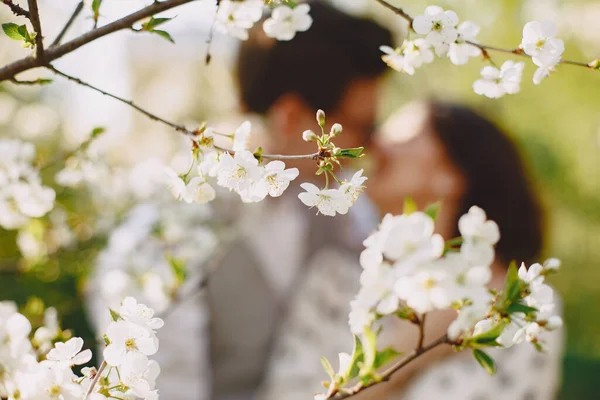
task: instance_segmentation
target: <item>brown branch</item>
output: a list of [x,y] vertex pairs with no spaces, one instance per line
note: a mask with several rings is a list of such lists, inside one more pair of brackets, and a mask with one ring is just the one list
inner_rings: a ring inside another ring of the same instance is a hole
[[424,347],[415,350],[402,360],[383,371],[380,375],[381,381],[365,387],[362,383],[359,383],[349,389],[341,389],[340,392],[332,399],[339,400],[349,398],[365,391],[372,387],[389,380],[393,374],[401,369],[425,353],[426,353],[442,344],[453,344],[445,334],[444,336]]
[[423,314],[421,318],[419,320],[419,339],[417,349],[418,350],[423,348],[425,333],[425,324],[426,314]]
[[15,15],[24,17],[30,19],[30,14],[29,12],[18,5],[13,3],[12,0],[2,0],[1,3],[7,5]]
[[[197,132],[189,129],[184,126],[168,121],[137,105],[132,101],[107,92],[80,79],[65,73],[57,69],[51,65],[46,65],[45,67],[60,76],[71,81],[126,104],[147,117],[155,121],[160,122],[179,132],[184,134],[193,140],[197,137]],[[288,160],[307,159],[316,159],[319,157],[319,153],[312,153],[314,154],[299,155],[262,154],[262,157],[269,159]],[[213,146],[219,150],[235,154],[235,151],[217,146]]]
[[[532,57],[523,52],[523,50],[519,48],[515,49],[506,49],[470,41],[464,41],[467,43],[480,49],[486,58],[490,59],[488,51],[500,52],[530,58]],[[396,14],[408,21],[412,30],[413,17],[408,14],[401,9],[392,5],[385,0],[374,0],[383,6],[391,10]],[[561,60],[560,64],[565,64],[583,67],[589,69],[596,69],[589,63],[567,60]]]
[[74,22],[83,9],[84,5],[84,1],[82,0],[76,7],[74,11],[71,16],[58,35],[51,45],[50,47],[53,47],[59,45],[68,30]]
[[84,400],[88,399],[88,398],[92,393],[94,388],[100,379],[103,372],[107,365],[106,361],[103,361],[98,370],[88,389],[84,398]]
[[36,33],[35,40],[36,46],[36,59],[43,63],[44,57],[43,34],[40,19],[38,7],[37,0],[28,0],[29,9],[30,15],[30,20]]
[[45,59],[42,60],[31,57],[27,57],[0,68],[0,82],[12,78],[17,74],[38,67],[43,67],[48,63],[74,51],[83,46],[102,37],[121,30],[128,29],[137,22],[143,19],[156,14],[182,5],[195,0],[166,0],[159,2],[154,2],[150,5],[124,17],[118,20],[86,33],[64,44],[48,49],[45,53]]

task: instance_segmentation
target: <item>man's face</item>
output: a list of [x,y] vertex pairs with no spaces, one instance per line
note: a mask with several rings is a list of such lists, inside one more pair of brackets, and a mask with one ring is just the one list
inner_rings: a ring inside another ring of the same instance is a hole
[[354,81],[349,85],[347,90],[335,112],[327,114],[327,125],[328,129],[333,123],[340,123],[343,127],[343,133],[333,141],[339,148],[348,148],[364,146],[368,146],[374,131],[375,125],[378,95],[379,79],[375,78]]

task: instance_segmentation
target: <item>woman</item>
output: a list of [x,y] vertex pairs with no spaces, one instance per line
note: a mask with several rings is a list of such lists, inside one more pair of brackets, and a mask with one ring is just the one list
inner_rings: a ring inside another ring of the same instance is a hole
[[[378,138],[380,167],[370,180],[369,195],[383,213],[402,214],[403,198],[410,197],[422,208],[440,200],[441,208],[436,224],[438,232],[448,239],[458,236],[458,218],[474,205],[484,208],[489,218],[497,222],[501,232],[501,239],[497,246],[497,257],[492,267],[493,275],[490,287],[502,288],[507,264],[512,260],[529,264],[537,260],[543,244],[542,213],[517,149],[507,136],[489,121],[466,107],[435,102],[423,103],[411,103],[392,116],[384,126]],[[469,352],[453,355],[449,348],[441,349],[424,357],[399,373],[394,379],[393,388],[381,389],[387,392],[371,398],[471,400],[532,399],[544,400],[555,398],[559,384],[562,343],[562,332],[556,332],[549,338],[546,354],[538,354],[529,343],[510,349],[495,349],[491,351],[498,366],[497,376],[491,378],[479,367]],[[389,340],[402,351],[409,351],[415,348],[417,333],[415,326],[399,321]],[[446,311],[427,318],[426,340],[433,340],[446,332],[449,323],[457,314],[453,311]]]

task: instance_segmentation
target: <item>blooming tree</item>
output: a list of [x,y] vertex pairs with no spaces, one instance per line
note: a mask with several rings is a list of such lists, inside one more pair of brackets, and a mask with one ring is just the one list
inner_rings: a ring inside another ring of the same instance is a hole
[[[2,23],[4,35],[31,49],[32,55],[0,67],[0,80],[29,85],[50,84],[45,76],[29,82],[17,78],[20,73],[41,67],[74,83],[103,94],[184,135],[189,140],[183,172],[153,159],[127,169],[117,169],[105,161],[98,140],[102,135],[100,128],[65,158],[65,167],[53,178],[59,186],[92,191],[100,226],[111,230],[106,247],[97,258],[101,300],[110,310],[101,367],[83,369],[79,376],[71,368],[89,363],[91,351],[82,351],[83,341],[60,329],[53,309],[48,309],[45,324],[32,332],[31,323],[9,302],[0,303],[0,399],[76,399],[131,398],[156,399],[155,381],[160,367],[148,358],[158,351],[156,332],[164,323],[153,312],[168,312],[184,283],[199,274],[201,283],[210,277],[195,270],[213,256],[220,238],[209,229],[197,227],[208,220],[205,205],[236,193],[245,204],[281,196],[299,174],[298,168],[286,168],[286,160],[307,159],[315,161],[316,175],[324,177],[322,186],[302,182],[299,201],[325,216],[345,215],[363,190],[367,179],[360,170],[350,180],[341,180],[336,173],[343,159],[361,158],[364,148],[339,148],[334,143],[344,128],[336,122],[326,131],[326,114],[318,109],[315,129],[297,133],[316,146],[312,154],[266,154],[261,147],[249,148],[250,122],[245,122],[232,132],[223,132],[208,124],[190,128],[166,119],[54,67],[54,61],[106,35],[126,29],[174,41],[164,27],[171,19],[158,15],[194,0],[160,0],[122,18],[99,26],[102,1],[80,2],[54,42],[46,43],[36,0],[28,0],[27,10],[11,0],[0,0],[16,15],[26,18],[27,24]],[[458,221],[461,237],[446,241],[434,232],[437,209],[434,205],[421,212],[408,201],[403,216],[386,215],[377,231],[365,240],[361,258],[361,289],[351,304],[350,329],[356,338],[353,354],[341,353],[337,373],[326,359],[322,361],[330,379],[319,399],[346,398],[384,380],[416,358],[439,345],[451,345],[457,351],[471,350],[479,363],[492,374],[496,368],[485,347],[509,347],[526,341],[543,350],[545,333],[561,326],[561,318],[554,314],[553,291],[543,280],[560,265],[554,258],[528,267],[511,265],[502,291],[488,289],[499,230],[480,208],[474,207]],[[553,21],[529,22],[524,26],[522,42],[513,50],[478,43],[479,26],[471,21],[462,22],[454,11],[431,5],[415,18],[383,0],[375,0],[409,23],[409,30],[419,37],[408,38],[397,48],[381,47],[383,61],[394,69],[412,75],[423,65],[447,56],[454,65],[464,65],[477,56],[488,62],[473,85],[474,92],[494,99],[519,92],[525,62],[506,61],[498,67],[490,54],[497,51],[531,59],[536,68],[533,81],[538,85],[564,63],[600,71],[600,60],[579,62],[562,59],[565,48]],[[51,249],[27,227],[46,214],[51,220],[54,250],[71,242],[59,209],[54,209],[56,193],[41,182],[40,171],[46,167],[35,164],[36,148],[20,140],[0,140],[0,227],[19,231],[17,242],[25,259],[40,257]],[[287,42],[311,27],[310,5],[287,0],[220,0],[212,29],[242,40],[248,39],[248,30],[261,20],[267,7],[272,12],[262,25],[267,37]],[[421,333],[417,349],[402,359],[393,349],[376,350],[381,319],[398,318],[417,324]],[[446,335],[429,344],[424,343],[424,321],[429,312],[450,307],[458,312]],[[63,37],[85,8],[92,14],[93,29],[63,44]],[[127,206],[120,200],[111,215],[105,211],[113,193],[122,187],[135,188],[126,193]],[[142,299],[153,308],[138,303],[131,295]]]

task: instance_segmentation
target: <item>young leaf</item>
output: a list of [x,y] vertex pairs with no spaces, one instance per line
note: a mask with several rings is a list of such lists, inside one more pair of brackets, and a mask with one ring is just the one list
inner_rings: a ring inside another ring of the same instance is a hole
[[321,362],[325,371],[328,375],[330,377],[331,381],[335,381],[336,374],[327,358],[325,357],[321,357]]
[[99,11],[101,3],[102,0],[93,0],[91,5],[93,13],[94,13],[94,17],[96,20],[99,15]]
[[19,25],[12,23],[5,23],[7,24],[2,24],[2,28],[5,34],[10,38],[14,40],[20,41],[24,41],[26,39],[19,31]]
[[344,158],[355,159],[360,158],[364,156],[363,151],[364,151],[364,147],[359,147],[357,148],[340,149],[336,154],[337,157]]
[[177,259],[174,257],[168,256],[167,258],[178,283],[181,284],[184,282],[187,276],[187,270],[185,264],[182,260]]
[[150,32],[157,34],[162,37],[171,42],[171,43],[175,43],[175,42],[169,33],[165,31],[161,30],[153,30]]
[[440,209],[441,205],[438,201],[428,206],[424,209],[425,214],[429,215],[433,220],[436,220],[438,214]]
[[487,347],[499,346],[496,340],[502,333],[506,325],[506,322],[501,322],[488,331],[480,334],[473,337],[468,340],[468,344],[471,345]]
[[107,130],[103,127],[96,127],[92,130],[91,134],[91,138],[95,138],[99,136],[105,132]]
[[488,354],[483,351],[478,349],[474,349],[473,354],[475,358],[478,362],[490,375],[494,375],[496,371],[496,366],[494,361]]
[[122,318],[118,312],[114,310],[109,308],[110,313],[111,317],[114,322],[115,322]]
[[404,201],[404,206],[403,213],[407,215],[409,215],[417,211],[417,206],[415,202],[412,198],[405,198]]
[[149,21],[142,24],[142,30],[151,31],[153,31],[156,27],[173,19],[174,18],[156,18],[152,17]]
[[391,347],[389,347],[381,351],[377,351],[376,357],[374,365],[374,369],[377,369],[387,364],[395,358],[401,354]]
[[523,313],[527,315],[529,315],[537,312],[538,311],[536,308],[528,306],[524,304],[518,303],[513,303],[507,308],[506,312],[510,314],[517,313]]
[[505,284],[503,289],[502,294],[497,305],[500,310],[504,310],[508,308],[511,304],[519,300],[521,292],[521,282],[519,278],[516,263],[514,261],[510,263],[505,280]]
[[362,343],[360,339],[357,335],[354,335],[354,347],[350,364],[347,369],[344,373],[343,377],[345,382],[358,376],[360,370],[359,363],[362,363],[364,360],[364,355],[363,350]]
[[376,340],[377,336],[371,328],[365,328],[364,335],[363,349],[364,355],[364,360],[360,370],[360,375],[364,377],[365,376],[370,376],[374,371],[374,367],[376,359]]

